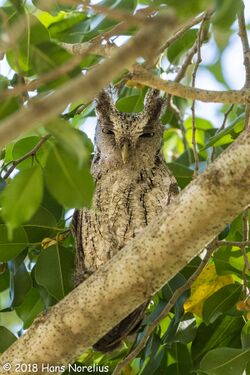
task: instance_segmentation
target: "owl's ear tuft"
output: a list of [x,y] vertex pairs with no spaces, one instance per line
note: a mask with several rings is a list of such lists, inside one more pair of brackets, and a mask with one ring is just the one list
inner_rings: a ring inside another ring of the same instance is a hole
[[100,91],[100,92],[95,100],[95,105],[96,111],[99,116],[102,116],[107,117],[109,114],[113,109],[114,108],[113,101],[111,94],[106,90],[105,90]]
[[160,91],[155,89],[150,89],[147,94],[145,100],[145,104],[144,111],[150,118],[155,119],[159,118],[162,113],[164,109],[164,99],[160,97]]

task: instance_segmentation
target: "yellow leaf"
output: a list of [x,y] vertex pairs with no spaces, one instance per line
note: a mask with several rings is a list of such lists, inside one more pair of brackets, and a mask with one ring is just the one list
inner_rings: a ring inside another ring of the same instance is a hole
[[215,266],[212,264],[208,264],[204,269],[198,278],[196,279],[191,288],[191,295],[184,304],[184,308],[186,312],[191,312],[201,317],[202,315],[203,304],[207,298],[226,285],[234,283],[233,277],[229,275],[223,276],[217,276]]
[[56,244],[58,242],[54,239],[50,238],[44,238],[41,243],[42,248],[45,249],[46,249],[51,246]]

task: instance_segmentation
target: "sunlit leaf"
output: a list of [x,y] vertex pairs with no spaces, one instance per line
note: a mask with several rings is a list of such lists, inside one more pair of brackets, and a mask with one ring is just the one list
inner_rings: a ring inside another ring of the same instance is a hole
[[167,56],[170,62],[174,64],[178,63],[179,61],[180,56],[186,52],[194,43],[196,39],[197,35],[197,30],[193,29],[190,29],[179,38],[172,44],[170,46],[167,51]]
[[87,160],[89,155],[88,150],[86,146],[86,138],[85,134],[78,130],[71,127],[67,121],[61,119],[57,119],[51,122],[46,125],[47,130],[55,137],[63,148],[68,152],[72,154],[72,156],[77,158],[80,167]]
[[230,276],[218,276],[216,272],[215,266],[212,264],[208,264],[203,270],[199,276],[194,282],[191,287],[191,295],[185,303],[184,305],[185,311],[194,313],[201,317],[204,304],[205,301],[218,290],[224,286],[233,283],[233,278]]
[[2,216],[11,230],[17,227],[21,224],[28,221],[33,215],[36,211],[41,203],[43,191],[43,178],[41,168],[38,166],[33,166],[33,167],[23,170],[16,175],[10,182],[7,186],[2,193],[1,197],[2,207]]

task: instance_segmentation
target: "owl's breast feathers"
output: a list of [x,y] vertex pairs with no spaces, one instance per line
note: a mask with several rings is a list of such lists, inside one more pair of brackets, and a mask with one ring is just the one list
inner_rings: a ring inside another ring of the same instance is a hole
[[[160,163],[157,166],[135,170],[126,167],[119,169],[111,170],[107,173],[103,174],[96,182],[96,189],[93,201],[93,206],[91,210],[82,209],[76,214],[75,222],[78,221],[75,226],[75,234],[77,242],[76,271],[76,283],[77,285],[94,272],[120,250],[146,226],[150,223],[155,216],[165,207],[169,204],[172,199],[178,192],[178,187],[174,178],[169,171],[164,163]],[[94,347],[104,352],[108,350],[112,350],[140,321],[145,309],[145,304],[137,309],[99,341]]]

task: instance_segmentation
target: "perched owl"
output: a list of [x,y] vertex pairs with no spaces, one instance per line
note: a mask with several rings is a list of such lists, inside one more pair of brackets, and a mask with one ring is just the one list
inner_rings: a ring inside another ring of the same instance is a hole
[[[75,283],[77,285],[87,278],[119,251],[158,215],[178,192],[178,187],[175,179],[171,174],[164,161],[161,152],[163,127],[159,119],[163,105],[163,101],[157,90],[150,90],[146,97],[144,111],[136,114],[121,113],[116,109],[111,97],[107,91],[102,91],[96,102],[96,111],[98,118],[95,139],[95,153],[91,168],[96,184],[92,210],[82,209],[75,212],[73,222],[74,232],[77,244]],[[122,321],[95,344],[94,349],[104,352],[111,351],[120,344],[121,340],[139,327],[147,304],[143,304]]]

